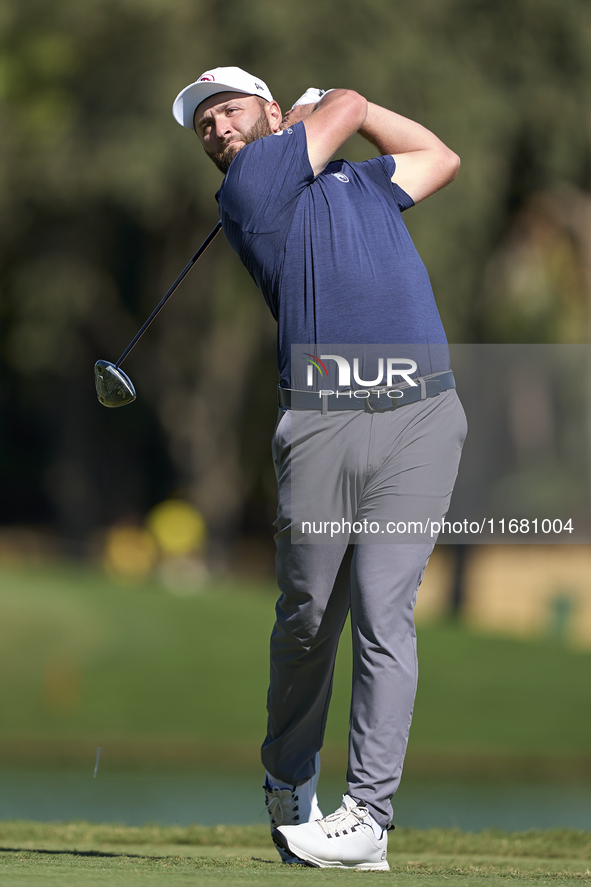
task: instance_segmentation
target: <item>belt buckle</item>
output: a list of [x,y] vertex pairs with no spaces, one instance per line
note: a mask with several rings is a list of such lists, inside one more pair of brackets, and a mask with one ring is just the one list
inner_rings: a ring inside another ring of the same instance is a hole
[[[371,389],[364,401],[367,412],[372,413],[380,413],[395,409],[400,405],[399,401],[404,401],[404,397],[403,390],[409,386],[395,386],[391,388],[374,389],[372,393]],[[380,393],[385,395],[385,401],[384,406],[375,408],[370,402],[372,394],[377,394],[378,400],[379,400]],[[389,391],[401,391],[401,397],[390,397],[388,394]]]
[[[375,390],[372,392],[370,389],[367,396],[364,400],[365,407],[366,411],[371,414],[384,412],[391,409],[395,406],[395,402],[390,399],[390,403],[388,403],[382,407],[374,407],[370,401],[372,394],[376,394],[379,402],[379,393]],[[388,399],[386,396],[386,402]]]

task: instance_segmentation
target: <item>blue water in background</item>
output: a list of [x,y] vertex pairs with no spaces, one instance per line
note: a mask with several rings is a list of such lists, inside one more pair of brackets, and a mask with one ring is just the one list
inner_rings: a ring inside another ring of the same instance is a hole
[[[267,824],[259,772],[187,771],[112,770],[104,766],[94,779],[92,769],[82,770],[0,768],[0,819],[31,819],[39,821],[63,821],[81,819],[89,821],[133,825],[156,823],[162,825]],[[512,831],[558,827],[591,829],[591,784],[481,783],[424,780],[410,777],[405,779],[394,801],[394,824],[403,827],[455,827],[468,831],[479,831],[491,827]],[[332,812],[339,806],[345,783],[330,774],[322,774],[319,787],[319,800],[324,813]]]

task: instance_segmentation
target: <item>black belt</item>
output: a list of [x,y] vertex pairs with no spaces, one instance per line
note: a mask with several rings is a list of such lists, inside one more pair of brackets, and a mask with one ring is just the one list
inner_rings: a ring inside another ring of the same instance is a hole
[[278,387],[279,407],[285,410],[319,410],[324,414],[330,411],[359,410],[370,412],[382,412],[420,401],[437,395],[441,392],[455,387],[454,373],[450,370],[417,378],[415,386],[403,385],[390,388],[349,390],[339,392],[303,391]]

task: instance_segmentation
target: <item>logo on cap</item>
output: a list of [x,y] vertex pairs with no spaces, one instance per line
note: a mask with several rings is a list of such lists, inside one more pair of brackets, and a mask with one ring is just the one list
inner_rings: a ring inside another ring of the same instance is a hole
[[209,74],[205,74],[199,79],[199,83],[205,81],[210,82],[215,81],[215,77],[214,76]]
[[264,91],[264,87],[262,85],[255,81],[255,84],[256,88],[262,91]]

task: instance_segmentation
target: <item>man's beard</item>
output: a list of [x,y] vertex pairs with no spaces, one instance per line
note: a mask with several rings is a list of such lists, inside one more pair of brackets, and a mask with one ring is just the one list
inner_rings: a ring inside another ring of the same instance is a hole
[[[258,139],[273,134],[263,107],[260,116],[251,128],[245,135],[241,136],[238,140],[244,142],[243,146],[251,143]],[[234,139],[224,145],[221,151],[214,153],[206,152],[210,158],[222,173],[226,174],[234,157],[238,154],[241,148],[237,151],[231,148],[233,142],[237,140]]]

